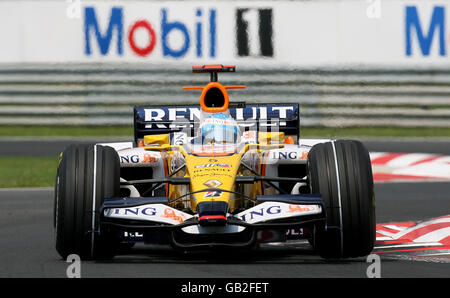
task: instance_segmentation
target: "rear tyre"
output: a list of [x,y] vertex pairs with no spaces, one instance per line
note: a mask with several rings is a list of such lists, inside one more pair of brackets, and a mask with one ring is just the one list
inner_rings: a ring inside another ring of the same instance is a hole
[[55,189],[54,224],[56,239],[56,250],[64,259],[71,254],[77,254],[83,260],[113,258],[116,241],[110,236],[99,233],[99,211],[105,197],[118,197],[120,193],[120,167],[118,155],[113,148],[96,145],[72,145],[63,152],[58,168]]
[[370,160],[368,152],[360,141],[336,141],[317,144],[310,150],[308,158],[308,179],[312,193],[320,193],[326,207],[327,225],[327,230],[315,233],[313,246],[323,258],[337,258],[358,257],[367,255],[372,251],[375,241],[375,199],[373,189],[373,180]]

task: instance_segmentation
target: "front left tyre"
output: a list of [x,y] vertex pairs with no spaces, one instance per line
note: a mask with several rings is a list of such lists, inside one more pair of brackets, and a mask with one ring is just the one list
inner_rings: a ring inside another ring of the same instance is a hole
[[101,233],[99,226],[99,211],[105,197],[120,197],[120,165],[118,155],[114,149],[110,147],[97,145],[72,145],[63,152],[58,167],[55,188],[54,223],[56,238],[56,249],[62,258],[66,259],[69,254],[77,254],[84,260],[113,258],[117,241],[112,236]]

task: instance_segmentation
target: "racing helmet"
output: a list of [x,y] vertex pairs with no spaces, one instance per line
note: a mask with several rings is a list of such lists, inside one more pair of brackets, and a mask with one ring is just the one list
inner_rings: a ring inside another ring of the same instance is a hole
[[204,120],[200,128],[200,135],[204,144],[211,143],[225,144],[228,143],[238,143],[240,135],[240,131],[239,127],[237,123],[230,115],[223,113],[216,113],[204,119]]

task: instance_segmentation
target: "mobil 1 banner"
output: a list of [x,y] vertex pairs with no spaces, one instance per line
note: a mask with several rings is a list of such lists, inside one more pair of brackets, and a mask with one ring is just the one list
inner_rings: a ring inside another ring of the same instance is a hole
[[331,1],[167,1],[11,1],[0,1],[0,15],[2,22],[0,33],[4,41],[0,50],[0,62],[9,63],[36,62],[89,63],[132,62],[170,67],[184,67],[196,64],[236,64],[240,67],[259,67],[264,68],[330,66],[404,66],[421,65],[430,67],[444,67],[449,65],[448,13],[450,0],[423,0],[357,1],[351,0]]
[[236,44],[237,56],[242,57],[273,57],[274,53],[273,46],[273,8],[236,8]]

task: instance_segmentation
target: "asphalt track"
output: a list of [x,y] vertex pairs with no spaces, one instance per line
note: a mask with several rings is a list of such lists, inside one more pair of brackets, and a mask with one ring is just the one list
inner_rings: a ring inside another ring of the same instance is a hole
[[[201,252],[186,254],[174,251],[167,247],[137,248],[129,255],[120,255],[108,262],[81,262],[81,277],[136,277],[221,278],[256,278],[353,277],[364,278],[369,265],[364,258],[334,261],[326,261],[315,255],[308,245],[304,245],[299,248],[265,247],[250,254],[240,252],[223,255]],[[17,190],[5,189],[0,191],[0,277],[66,277],[67,263],[59,257],[54,248],[54,239],[52,221],[53,189],[39,189]],[[448,193],[450,182],[413,184],[409,183],[377,184],[375,188],[377,199],[377,223],[383,222],[424,219],[446,215],[450,209],[450,201]],[[381,255],[381,277],[450,277],[450,263],[415,261]]]
[[[167,277],[190,278],[270,278],[353,277],[364,278],[369,265],[365,258],[326,261],[315,255],[308,244],[304,244],[297,248],[292,247],[266,246],[252,253],[230,252],[224,255],[203,252],[185,254],[174,251],[167,247],[136,248],[129,254],[122,254],[107,262],[81,262],[81,277],[145,277],[156,278]],[[0,277],[66,277],[67,263],[59,257],[54,248],[53,221],[53,190],[48,188],[42,189],[0,189]],[[376,199],[377,223],[423,220],[450,214],[450,182],[428,182],[426,183],[397,183],[375,184]],[[421,261],[410,259],[406,254],[404,258],[381,253],[381,277],[450,277],[450,263],[437,261]],[[413,152],[449,153],[449,143],[439,141],[420,148],[422,142],[414,142],[401,145],[400,142],[380,142],[371,141],[365,145],[372,151],[384,151]],[[47,151],[34,148],[32,156]],[[57,150],[63,149],[69,140],[63,140]],[[7,155],[5,148],[0,144],[0,155]],[[48,152],[48,156],[52,156],[55,152]],[[17,149],[14,155],[18,155]],[[50,142],[40,142],[46,144]]]

